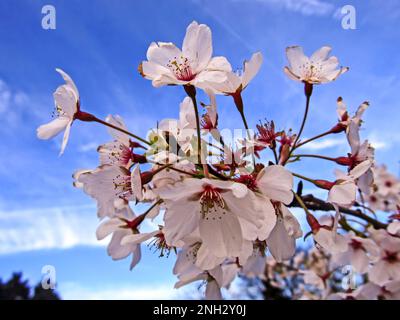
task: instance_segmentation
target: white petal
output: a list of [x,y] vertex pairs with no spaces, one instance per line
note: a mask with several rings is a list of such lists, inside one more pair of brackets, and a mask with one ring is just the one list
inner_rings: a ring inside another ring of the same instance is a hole
[[325,229],[326,228],[321,228],[314,236],[314,240],[323,248],[329,253],[335,254],[345,252],[348,248],[347,240],[341,235],[340,235],[333,231]]
[[146,241],[150,239],[160,232],[159,230],[155,230],[155,231],[147,233],[142,233],[126,235],[126,236],[122,238],[120,243],[121,245],[132,244],[139,244]]
[[124,230],[119,232],[114,232],[110,242],[107,248],[107,253],[108,251],[109,256],[111,256],[113,260],[119,260],[125,258],[130,255],[135,247],[136,246],[127,245],[125,246],[120,244],[121,240],[125,235],[130,233],[130,231],[128,230]]
[[60,116],[64,116],[73,119],[74,114],[77,112],[77,103],[78,101],[73,91],[68,86],[65,85],[59,86],[53,94],[53,95],[57,109],[57,110],[60,114]]
[[143,198],[142,184],[141,177],[140,167],[138,163],[132,170],[131,173],[131,183],[132,193],[135,198],[140,201],[140,200],[144,199]]
[[296,239],[302,237],[303,233],[300,224],[297,219],[290,211],[285,205],[281,204],[281,210],[283,217],[284,225],[289,235],[290,236],[296,238]]
[[131,260],[130,269],[131,271],[139,262],[141,258],[141,250],[140,246],[136,246],[136,247],[133,251],[132,262]]
[[356,197],[357,188],[354,182],[350,181],[347,182],[335,185],[330,189],[327,201],[333,203],[340,205],[347,206],[351,204],[355,201]]
[[273,165],[265,168],[260,172],[257,178],[257,183],[258,187],[262,193],[268,197],[273,200],[282,202],[285,204],[290,204],[293,199],[292,187],[293,188],[293,175],[282,166],[278,165]]
[[121,191],[120,188],[115,189],[115,185],[114,183],[118,176],[122,177],[129,176],[129,172],[125,168],[116,166],[103,165],[92,171],[81,174],[78,178],[78,182],[83,184],[83,188],[86,193],[97,200],[98,214],[99,217],[112,216],[116,213],[116,208],[114,202],[119,199],[118,191]]
[[180,105],[179,128],[184,129],[195,129],[196,127],[196,116],[195,116],[193,103],[191,98],[187,97],[186,96]]
[[[110,135],[116,140],[121,142],[127,146],[129,146],[129,140],[130,140],[128,135],[120,131],[107,127],[107,129]],[[112,116],[114,115],[108,115],[105,121],[113,125],[126,131],[127,131],[127,128],[122,117],[118,115]]]
[[368,159],[368,160],[363,161],[350,171],[349,175],[351,179],[356,179],[358,178],[370,169],[373,163],[372,160]]
[[337,103],[337,112],[339,119],[339,121],[341,121],[343,116],[347,111],[347,108],[342,98],[338,98]]
[[110,234],[119,229],[119,227],[123,226],[125,223],[121,220],[117,218],[112,218],[114,219],[109,219],[99,225],[96,231],[96,236],[98,240],[102,240]]
[[294,75],[302,77],[303,73],[302,66],[310,61],[309,60],[304,54],[302,47],[298,46],[292,46],[287,48],[286,47],[286,52],[287,58],[289,62],[291,71],[295,74]]
[[177,182],[172,185],[167,185],[164,187],[158,189],[157,192],[162,199],[170,200],[177,199],[182,199],[198,193],[203,190],[204,181],[199,179],[192,178],[188,178],[181,182]]
[[200,205],[198,201],[190,201],[187,199],[179,201],[174,200],[165,202],[166,210],[164,217],[165,227],[164,225],[163,231],[166,241],[168,245],[175,246],[181,240],[186,236],[193,232],[197,228],[199,224],[200,216]]
[[145,78],[152,80],[156,79],[160,79],[161,76],[165,75],[169,75],[172,77],[170,69],[169,69],[165,66],[164,66],[152,61],[143,61],[142,64],[142,71]]
[[348,128],[347,137],[349,144],[351,148],[351,153],[352,155],[356,155],[358,153],[360,146],[359,126],[359,124],[354,121],[350,121],[349,127]]
[[70,121],[70,119],[65,117],[59,117],[47,124],[41,125],[37,130],[37,138],[46,140],[51,138],[55,136],[60,133],[60,132],[66,128]]
[[242,84],[243,88],[245,88],[258,72],[261,66],[263,61],[263,57],[261,53],[257,52],[257,53],[253,54],[250,60],[245,62],[244,67],[244,72],[242,78]]
[[185,275],[185,277],[180,277],[180,282],[179,280],[176,284],[175,282],[174,288],[177,289],[183,286],[199,280],[205,280],[208,278],[207,274],[203,273],[198,273],[190,277]]
[[231,65],[227,59],[225,58],[227,57],[220,56],[216,56],[218,57],[213,57],[207,66],[207,70],[212,71],[223,71],[228,73],[232,71],[232,69]]
[[363,274],[364,273],[368,270],[369,262],[368,256],[366,254],[364,250],[360,249],[356,250],[354,250],[352,255],[351,258],[351,264],[354,268],[356,272]]
[[284,225],[283,219],[279,218],[274,228],[267,239],[266,242],[270,252],[277,262],[281,262],[292,258],[294,254],[296,249],[295,242],[295,238],[289,235]]
[[283,70],[286,75],[291,79],[297,81],[302,81],[302,79],[300,75],[294,74],[294,73],[290,68],[286,67],[285,66]]
[[203,243],[216,257],[235,257],[239,255],[242,248],[242,234],[240,225],[237,217],[229,211],[222,208],[216,208],[216,210],[211,209],[200,222],[199,227],[200,235],[203,241]]
[[381,286],[383,286],[390,278],[390,276],[388,272],[387,264],[383,261],[381,260],[376,263],[369,269],[368,276],[370,281]]
[[197,266],[202,270],[210,270],[214,268],[223,262],[224,258],[219,258],[212,254],[209,249],[205,245],[201,245],[197,253],[196,260],[196,266]]
[[69,138],[71,126],[72,125],[72,121],[70,121],[67,125],[65,129],[65,130],[62,142],[60,153],[59,155],[61,156],[64,152],[66,146]]
[[355,118],[359,121],[360,121],[362,116],[365,111],[369,106],[369,103],[367,102],[363,102],[359,107],[356,112]]
[[149,47],[147,53],[147,58],[149,62],[153,62],[162,66],[165,67],[173,60],[176,58],[180,57],[182,55],[181,50],[176,47],[173,43],[158,42],[158,43],[153,42]]
[[211,31],[209,27],[203,24],[198,24],[197,22],[193,21],[187,28],[185,37],[182,46],[182,50],[184,57],[189,58],[190,64],[194,66],[194,72],[197,73],[205,68],[209,62],[211,58],[212,54],[212,40]]
[[388,225],[387,230],[390,234],[398,236],[400,235],[400,221],[394,221]]
[[56,68],[56,70],[63,78],[67,84],[68,85],[71,87],[74,92],[76,96],[76,101],[80,100],[79,99],[79,92],[74,82],[70,76],[65,72],[61,69],[60,68]]
[[310,59],[312,62],[316,62],[326,60],[328,56],[332,49],[332,48],[328,46],[324,46],[314,52],[310,58]]

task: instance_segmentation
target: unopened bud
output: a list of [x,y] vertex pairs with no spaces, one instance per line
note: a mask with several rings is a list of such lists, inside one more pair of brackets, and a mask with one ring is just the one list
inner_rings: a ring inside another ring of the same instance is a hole
[[311,214],[307,214],[306,219],[310,227],[311,228],[313,233],[317,233],[320,228],[321,227],[317,219]]
[[331,182],[326,180],[314,180],[314,184],[319,187],[323,189],[330,190],[335,184],[335,182]]
[[280,156],[279,163],[282,164],[286,163],[286,162],[288,159],[290,152],[290,144],[283,144],[280,150]]
[[348,166],[352,166],[354,163],[353,159],[350,157],[338,157],[334,159],[335,162],[340,165]]

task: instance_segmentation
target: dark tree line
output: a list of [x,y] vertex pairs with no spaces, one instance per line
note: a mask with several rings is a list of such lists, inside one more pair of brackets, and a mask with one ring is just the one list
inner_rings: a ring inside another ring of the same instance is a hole
[[0,278],[0,300],[60,300],[59,295],[53,290],[49,290],[43,289],[41,283],[38,283],[35,287],[31,288],[28,280],[23,279],[22,273],[15,272],[17,273],[13,273],[9,280],[5,282]]

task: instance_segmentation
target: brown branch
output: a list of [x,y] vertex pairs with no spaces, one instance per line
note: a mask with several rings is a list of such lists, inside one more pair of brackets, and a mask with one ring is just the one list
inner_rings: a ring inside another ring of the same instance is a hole
[[[317,198],[310,194],[308,195],[301,196],[301,198],[309,210],[320,211],[333,211],[335,210],[332,204],[329,203]],[[339,207],[339,211],[342,213],[360,218],[369,223],[376,229],[386,229],[387,225],[363,213],[361,210],[357,209],[356,210],[348,208],[343,207]],[[294,199],[294,201],[288,206],[293,207],[301,207],[300,203]]]

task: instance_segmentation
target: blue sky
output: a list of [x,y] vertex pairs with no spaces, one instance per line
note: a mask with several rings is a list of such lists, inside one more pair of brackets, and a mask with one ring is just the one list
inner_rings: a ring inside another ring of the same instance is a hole
[[[208,24],[213,32],[214,54],[227,56],[234,68],[240,68],[243,60],[250,57],[253,52],[262,51],[265,62],[260,72],[244,93],[245,110],[251,127],[261,119],[273,119],[278,128],[298,128],[304,107],[302,86],[287,79],[281,70],[286,63],[284,52],[286,45],[303,45],[307,54],[324,45],[330,45],[342,64],[350,67],[350,71],[335,82],[315,88],[311,104],[311,112],[304,134],[309,137],[331,127],[336,121],[336,98],[341,95],[352,111],[363,101],[368,100],[372,106],[366,112],[362,135],[375,145],[377,162],[385,162],[393,173],[398,173],[400,136],[398,129],[400,117],[400,58],[398,54],[400,7],[398,1],[259,0],[123,1],[90,0],[84,1],[41,1],[15,0],[0,2],[0,138],[0,277],[7,278],[11,272],[21,270],[33,281],[39,281],[42,266],[48,264],[56,266],[59,291],[64,298],[108,298],[117,295],[127,298],[166,298],[185,294],[173,292],[172,257],[167,259],[146,251],[140,266],[131,273],[128,269],[129,261],[114,262],[106,255],[104,243],[97,243],[94,233],[97,225],[94,202],[72,187],[71,173],[76,169],[96,167],[97,163],[96,145],[110,140],[105,130],[95,124],[81,123],[74,125],[66,153],[59,159],[60,138],[48,142],[36,140],[35,127],[50,120],[53,107],[52,91],[63,82],[54,69],[59,66],[72,76],[80,90],[83,108],[103,118],[110,113],[122,115],[133,132],[143,135],[161,119],[178,116],[179,104],[185,95],[180,87],[155,89],[135,71],[151,41],[171,41],[180,46],[187,26],[192,20]],[[333,136],[311,146],[310,152],[323,152],[329,155],[345,155],[348,149],[342,136]],[[305,176],[320,178],[333,178],[333,165],[308,159],[300,167]],[[240,121],[229,98],[218,97],[221,127],[231,127]],[[341,26],[340,7],[350,3],[356,8],[357,30],[344,30]],[[56,8],[57,30],[41,29],[41,7],[51,3]]]

